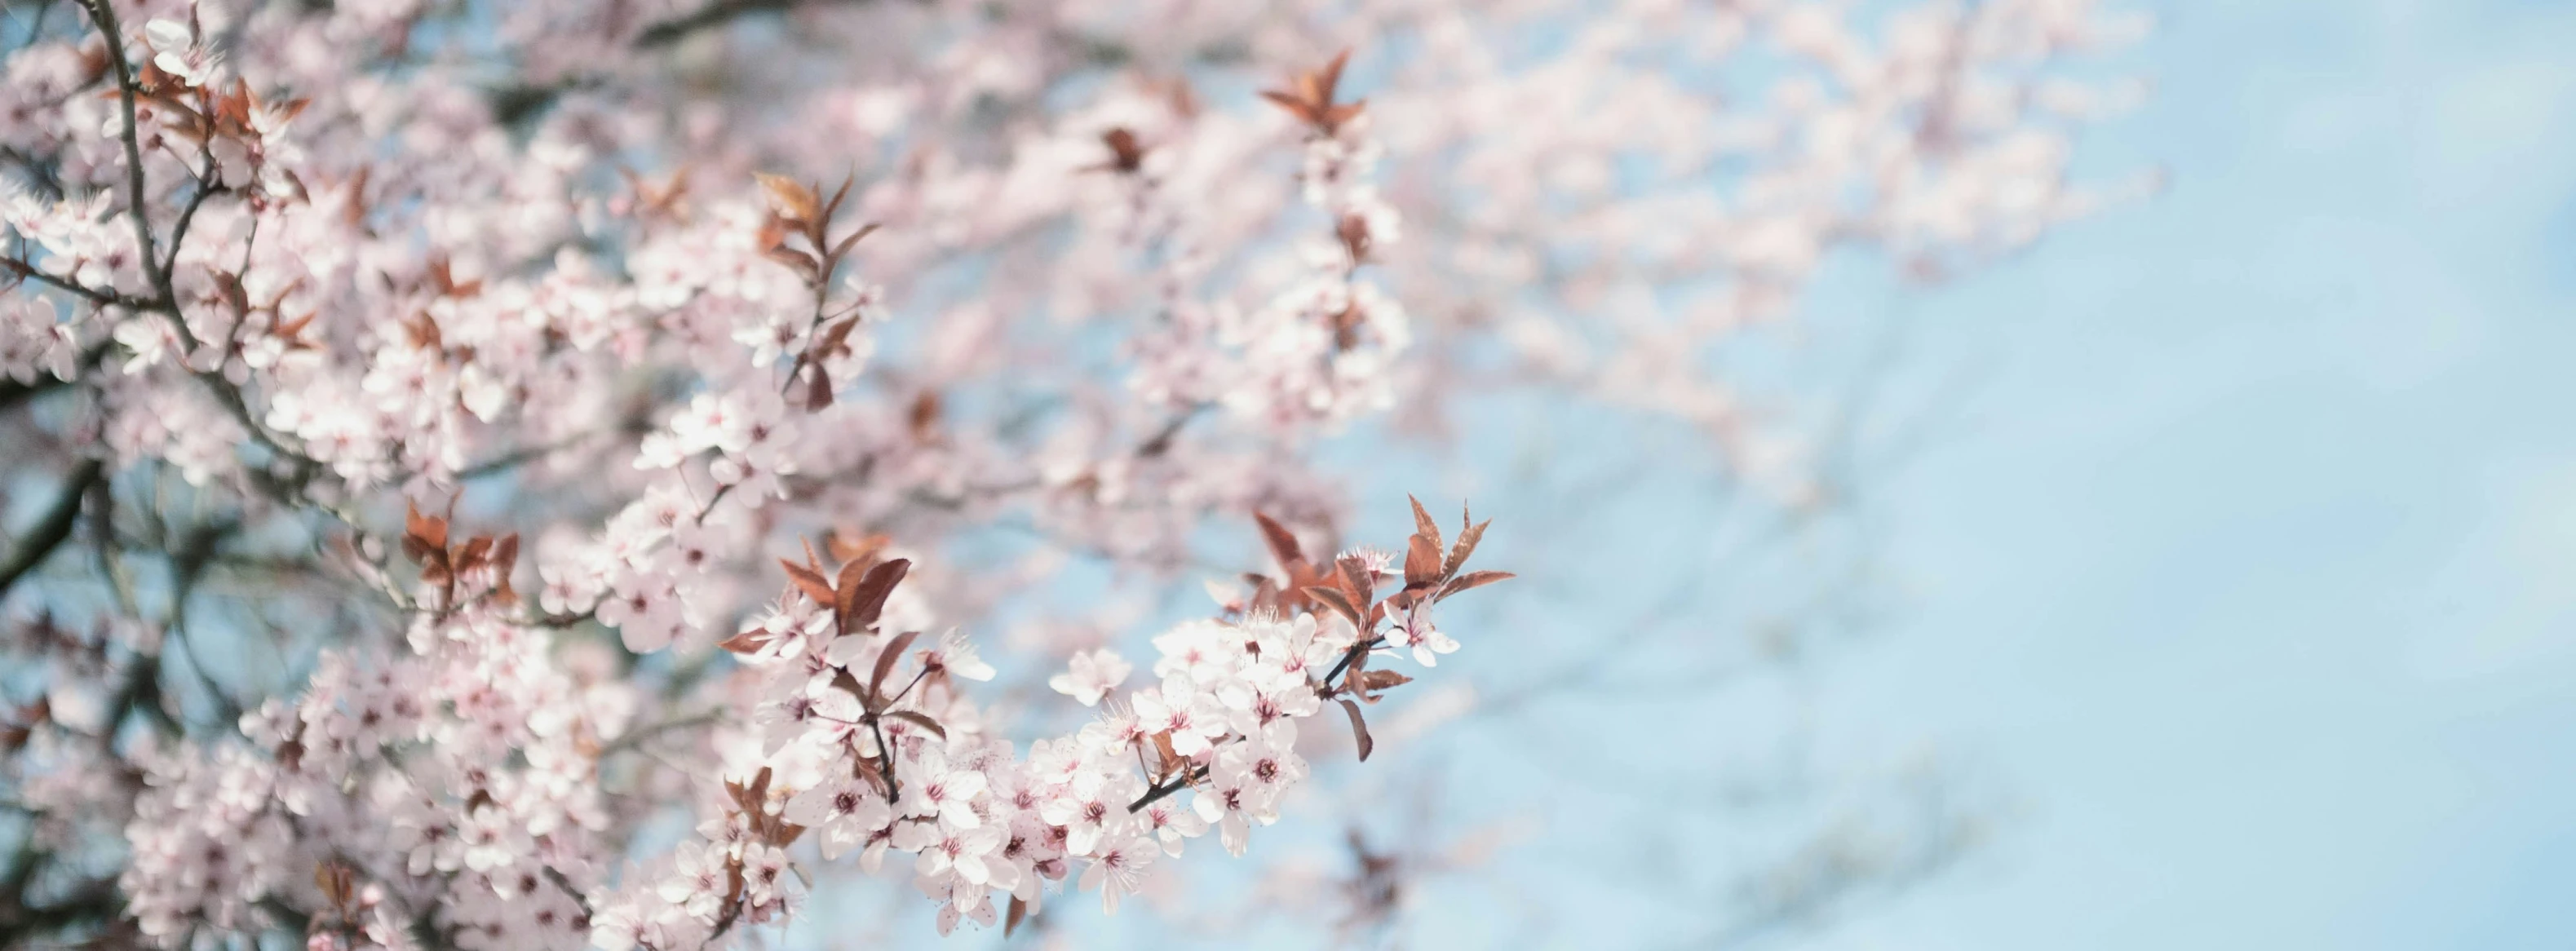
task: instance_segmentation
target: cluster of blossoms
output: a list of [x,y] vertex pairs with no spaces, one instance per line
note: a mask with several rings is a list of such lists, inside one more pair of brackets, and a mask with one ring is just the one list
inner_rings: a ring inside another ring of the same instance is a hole
[[[133,854],[119,882],[142,933],[169,944],[203,932],[255,934],[268,928],[301,926],[323,947],[409,947],[427,935],[434,945],[473,949],[582,947],[592,932],[585,890],[596,885],[616,855],[602,836],[613,820],[597,777],[599,753],[627,731],[640,699],[596,650],[564,662],[552,656],[547,632],[519,624],[499,586],[512,567],[506,554],[430,571],[418,594],[426,605],[408,633],[410,651],[399,656],[322,655],[299,697],[270,699],[240,718],[241,738],[158,751],[143,758],[149,776],[127,831]],[[492,552],[492,538],[458,546]]]
[[[2129,32],[2086,0],[1929,4],[1868,23],[1807,1],[1531,3],[1485,13],[1379,0],[1266,16],[1185,4],[924,2],[37,0],[0,21],[0,438],[10,534],[0,552],[9,663],[0,677],[0,836],[0,941],[112,939],[187,946],[294,932],[323,947],[695,947],[785,922],[846,852],[868,871],[900,851],[948,925],[1030,915],[1050,888],[1096,888],[1113,905],[1157,859],[1212,831],[1234,853],[1306,775],[1319,735],[1296,722],[1340,706],[1367,755],[1366,704],[1407,681],[1378,660],[1431,664],[1458,647],[1431,619],[1439,598],[1500,577],[1460,568],[1480,526],[1448,544],[1426,516],[1404,551],[1306,559],[1296,537],[1340,538],[1351,487],[1319,461],[1322,439],[1378,437],[1381,413],[1434,424],[1449,399],[1496,382],[1584,394],[1705,425],[1739,464],[1758,435],[1712,354],[1741,331],[1784,315],[1830,249],[1878,247],[1929,278],[2005,253],[2104,197],[2066,179],[2071,128],[2120,101],[2053,68]],[[1221,615],[1164,632],[1149,665],[1120,657],[1116,603],[1053,606],[1006,641],[1042,659],[1024,691],[1102,710],[1079,732],[1017,744],[1018,709],[978,706],[961,683],[1009,676],[932,621],[987,631],[1080,566],[1152,589],[1211,563],[1209,529],[1257,512],[1281,574],[1220,595]],[[1756,95],[1726,89],[1736,57],[1771,57]],[[974,552],[912,577],[893,553]],[[780,599],[773,555],[805,548]],[[465,521],[512,531],[451,538]]]
[[519,620],[509,587],[515,538],[450,540],[444,519],[415,516],[404,545],[424,567],[408,657],[358,659],[325,653],[298,698],[272,699],[241,717],[242,739],[152,753],[127,833],[133,854],[118,883],[143,934],[164,940],[301,925],[317,947],[622,948],[697,949],[737,927],[784,922],[804,897],[800,839],[825,863],[856,850],[861,869],[876,874],[890,851],[909,854],[914,885],[940,904],[939,927],[1032,915],[1053,886],[1097,890],[1111,911],[1153,861],[1214,830],[1230,853],[1243,855],[1252,825],[1275,822],[1283,795],[1310,772],[1297,747],[1298,723],[1334,702],[1346,707],[1364,758],[1370,744],[1359,705],[1411,679],[1370,662],[1451,643],[1429,624],[1433,603],[1508,575],[1462,571],[1484,528],[1471,523],[1443,554],[1436,525],[1416,507],[1421,522],[1402,571],[1367,550],[1309,566],[1288,530],[1264,519],[1285,573],[1231,599],[1220,618],[1186,623],[1156,638],[1155,682],[1111,699],[1129,665],[1109,650],[1084,654],[1059,682],[1103,715],[1073,735],[1035,741],[1019,756],[959,686],[997,674],[955,630],[933,640],[888,626],[921,610],[895,596],[910,562],[862,553],[825,580],[819,565],[788,566],[793,585],[724,645],[757,683],[754,709],[715,742],[752,751],[725,766],[724,795],[672,854],[610,880],[619,859],[603,836],[615,820],[599,784],[602,754],[625,740],[641,700],[593,651],[566,664],[548,656],[545,632]]
[[[1443,553],[1437,525],[1417,506],[1418,528],[1401,571],[1376,552],[1358,551],[1312,566],[1285,527],[1262,520],[1286,576],[1229,599],[1220,618],[1184,624],[1154,638],[1156,682],[1108,700],[1132,666],[1107,649],[1082,654],[1052,683],[1103,714],[1073,735],[1032,741],[1024,753],[997,734],[958,682],[991,680],[996,671],[954,630],[925,645],[920,632],[891,633],[886,610],[911,563],[862,553],[826,578],[819,564],[787,565],[795,584],[723,646],[761,676],[756,713],[734,744],[759,754],[734,759],[724,801],[669,861],[635,877],[602,904],[595,943],[604,948],[690,949],[740,923],[759,924],[791,914],[802,894],[787,848],[810,835],[825,863],[854,850],[864,871],[878,872],[890,852],[909,854],[915,886],[940,905],[938,928],[944,935],[963,919],[993,925],[1004,906],[1013,924],[1040,909],[1044,890],[1079,871],[1076,887],[1098,891],[1111,912],[1158,855],[1179,856],[1186,842],[1215,830],[1228,853],[1244,855],[1252,826],[1274,823],[1284,794],[1311,772],[1297,749],[1298,723],[1335,701],[1346,709],[1364,759],[1371,745],[1359,705],[1411,679],[1369,663],[1407,648],[1428,663],[1432,646],[1456,648],[1430,621],[1433,603],[1509,575],[1462,571],[1485,526],[1465,523],[1456,545]],[[1389,580],[1399,587],[1380,601],[1374,591]]]

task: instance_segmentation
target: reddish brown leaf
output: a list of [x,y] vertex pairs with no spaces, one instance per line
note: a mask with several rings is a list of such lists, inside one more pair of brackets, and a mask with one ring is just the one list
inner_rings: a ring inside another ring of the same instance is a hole
[[1462,507],[1462,522],[1465,526],[1452,546],[1444,566],[1443,575],[1454,575],[1467,561],[1480,541],[1483,533],[1490,522],[1467,524]]
[[892,700],[883,693],[884,684],[901,658],[902,654],[919,635],[918,631],[902,633],[886,646],[875,663],[866,697],[872,698],[871,707],[881,709]]
[[318,309],[302,316],[277,323],[273,330],[273,334],[283,340],[298,343],[303,330],[307,328],[319,313]]
[[835,597],[831,585],[815,570],[781,558],[779,562],[793,585],[819,605],[830,605],[835,603]]
[[828,259],[835,263],[839,262],[855,244],[880,228],[880,224],[872,222],[862,226],[857,230],[844,238],[831,249]]
[[1516,577],[1513,572],[1486,570],[1467,573],[1457,577],[1447,584],[1435,599],[1435,603],[1452,595],[1475,588]]
[[1357,607],[1350,601],[1349,596],[1339,589],[1334,587],[1319,585],[1303,589],[1304,594],[1325,604],[1347,618],[1356,626],[1364,625],[1365,619]]
[[1140,170],[1144,156],[1144,148],[1134,131],[1120,126],[1103,133],[1101,139],[1113,155],[1108,167],[1122,173],[1132,173]]
[[[861,582],[861,578],[870,566],[866,560],[850,559],[843,563],[833,582],[835,597],[831,604],[841,633],[847,633],[847,620],[852,602]],[[831,548],[830,539],[826,539],[826,548]]]
[[806,831],[806,827],[787,822],[774,816],[767,819],[772,825],[766,837],[770,845],[781,848],[791,845]]
[[1338,564],[1343,581],[1356,597],[1355,605],[1368,605],[1374,603],[1374,573],[1358,558],[1342,558]]
[[1442,533],[1436,521],[1427,511],[1417,498],[1407,495],[1416,521],[1417,534],[1427,537],[1430,546],[1436,553],[1442,546]]
[[845,667],[836,671],[830,686],[835,689],[840,689],[867,705],[869,698],[863,687]]
[[821,265],[813,256],[803,251],[783,246],[769,247],[762,256],[796,271],[809,284],[819,283],[821,279]]
[[862,631],[876,624],[891,593],[907,574],[910,564],[909,559],[893,559],[871,567],[855,586],[845,593],[845,607],[841,610],[844,632]]
[[1350,699],[1345,698],[1338,700],[1348,715],[1358,749],[1358,756],[1361,761],[1365,761],[1373,750],[1373,740],[1364,721],[1364,717],[1358,704]]
[[1330,103],[1336,94],[1339,80],[1353,51],[1345,47],[1311,80],[1310,96],[1318,102]]
[[892,788],[874,762],[865,757],[851,757],[854,764],[853,772],[856,777],[867,780],[881,791],[890,794]]
[[1306,563],[1301,548],[1295,536],[1277,522],[1260,512],[1255,512],[1254,516],[1274,557],[1284,569],[1288,569],[1291,575],[1295,575],[1294,566]]
[[818,217],[819,221],[827,221],[834,217],[846,198],[855,180],[855,172],[845,177],[844,182],[825,206]]
[[849,351],[847,339],[861,322],[856,316],[829,326],[819,343],[809,352],[813,359],[826,359]]
[[1321,125],[1321,114],[1302,98],[1294,94],[1270,90],[1262,90],[1259,95],[1283,108],[1301,121],[1309,125]]
[[819,218],[819,201],[813,190],[789,177],[766,173],[754,173],[757,179],[781,217],[800,224]]
[[1005,920],[1005,938],[1009,938],[1027,917],[1027,904],[1020,898],[1015,896],[1010,899]]
[[925,390],[916,396],[909,408],[907,422],[914,439],[924,443],[936,442],[938,424],[943,414],[943,401],[937,390]]
[[835,528],[826,534],[825,548],[833,557],[846,561],[862,561],[873,564],[877,553],[890,544],[890,538],[883,534],[866,534],[854,538]]
[[516,596],[511,584],[511,580],[519,552],[519,535],[515,531],[503,536],[495,543],[491,558],[498,580],[497,593],[506,600],[515,600]]
[[[1410,682],[1413,678],[1393,670],[1370,670],[1361,675],[1359,681],[1364,694],[1378,692]],[[1368,698],[1370,702],[1374,702],[1374,698]]]
[[826,369],[817,361],[810,366],[809,388],[806,411],[813,412],[829,407],[833,401],[833,388]]
[[930,731],[944,741],[948,738],[944,729],[937,721],[926,715],[915,711],[891,711],[884,715],[890,718],[897,719],[914,724]]
[[1421,534],[1410,536],[1404,567],[1405,585],[1407,589],[1416,589],[1428,586],[1438,580],[1442,566],[1441,557],[1437,551],[1437,542]]
[[1334,102],[1340,77],[1351,52],[1346,49],[1320,70],[1300,74],[1292,78],[1289,91],[1263,90],[1262,95],[1325,135],[1333,135],[1338,128],[1361,112],[1365,102],[1338,104]]
[[1372,236],[1366,218],[1357,214],[1350,214],[1343,217],[1336,227],[1335,232],[1352,263],[1356,265],[1366,261],[1373,245]]
[[416,507],[407,506],[406,536],[417,539],[425,546],[442,551],[446,550],[448,539],[448,525],[445,519],[421,514]]

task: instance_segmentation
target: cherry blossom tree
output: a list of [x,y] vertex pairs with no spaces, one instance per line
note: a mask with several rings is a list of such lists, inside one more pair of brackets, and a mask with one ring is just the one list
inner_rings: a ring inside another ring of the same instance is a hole
[[[1439,445],[1472,399],[1510,389],[1589,400],[1690,425],[1732,477],[1792,506],[1814,494],[1794,421],[1724,372],[1731,343],[1787,319],[1830,252],[1871,248],[1927,281],[1979,266],[2118,195],[2070,180],[2072,132],[2132,95],[2065,65],[2136,30],[2085,0],[1931,3],[1866,14],[1790,0],[1589,3],[918,3],[767,0],[37,0],[11,3],[0,38],[0,413],[10,533],[0,554],[6,649],[0,933],[19,941],[199,947],[291,935],[313,948],[692,948],[776,939],[832,881],[875,876],[914,885],[944,933],[964,922],[1014,931],[1084,892],[1110,910],[1195,840],[1242,857],[1333,755],[1369,759],[1376,705],[1480,638],[1434,618],[1446,598],[1511,576],[1470,565],[1487,523],[1415,505],[1400,545],[1345,548],[1359,478],[1325,463],[1323,447]],[[1204,587],[1214,604],[1128,643],[1143,611],[1098,582],[1138,589]],[[1353,839],[1370,864],[1352,913],[1383,914],[1399,863]]]

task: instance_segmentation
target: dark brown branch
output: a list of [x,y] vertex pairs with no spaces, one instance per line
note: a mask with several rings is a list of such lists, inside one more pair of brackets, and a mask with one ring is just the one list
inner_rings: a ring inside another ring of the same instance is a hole
[[[49,393],[69,387],[71,382],[48,374],[31,381],[0,380],[0,412],[4,412]],[[76,364],[79,373],[86,373],[98,366],[108,352],[110,345],[105,342],[92,345],[81,353]]]
[[[127,165],[127,185],[129,210],[146,274],[166,303],[172,297],[169,278],[160,266],[146,208],[147,191],[140,148],[136,101],[138,89],[131,65],[124,52],[124,39],[109,0],[85,0],[84,4],[103,37],[106,51],[118,83],[121,113],[124,123],[121,139]],[[183,325],[179,332],[188,334]]]
[[135,309],[144,309],[151,306],[151,302],[84,286],[78,283],[40,271],[30,263],[14,258],[0,258],[0,271],[4,271],[18,279],[31,279],[37,282],[72,294],[99,306],[120,306]]
[[741,17],[759,13],[784,11],[797,5],[800,0],[716,0],[690,13],[649,25],[636,36],[635,45],[641,48],[650,49],[671,45],[701,30],[723,26]]
[[[203,170],[195,175],[197,187],[180,214],[173,227],[168,257],[158,269],[166,280],[175,272],[181,247],[198,211],[211,196],[222,190],[211,148],[212,138],[200,147],[203,158]],[[164,290],[165,297],[170,294],[170,290]]]
[[4,597],[20,577],[37,567],[70,536],[81,507],[81,501],[92,485],[104,479],[105,469],[102,460],[90,459],[81,463],[67,480],[51,506],[25,536],[13,544],[6,562],[0,564],[0,597]]
[[1383,642],[1383,637],[1373,636],[1357,642],[1345,654],[1322,680],[1325,690],[1324,696],[1329,696],[1334,683],[1346,669],[1369,651]]
[[1183,776],[1174,778],[1163,783],[1152,786],[1149,791],[1130,805],[1127,811],[1132,814],[1141,810],[1151,804],[1205,779],[1208,774],[1208,767],[1200,766]]

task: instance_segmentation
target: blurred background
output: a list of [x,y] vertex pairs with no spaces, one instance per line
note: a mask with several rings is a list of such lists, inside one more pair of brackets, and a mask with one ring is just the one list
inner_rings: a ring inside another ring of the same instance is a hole
[[[1460,811],[1528,822],[1516,894],[1530,901],[1527,921],[1496,921],[1492,894],[1422,902],[1422,946],[1492,928],[1473,944],[1622,947],[2009,948],[2560,948],[2576,941],[2576,909],[2562,895],[2576,870],[2576,749],[2564,726],[2576,717],[2576,430],[2566,425],[2576,333],[2576,6],[2555,3],[2254,1],[2145,4],[2157,28],[2129,57],[2157,86],[2141,110],[2085,134],[2080,165],[2169,170],[2163,193],[2055,232],[2027,255],[1946,287],[1898,287],[1876,263],[1847,262],[1804,307],[1817,351],[1840,354],[1868,390],[1836,515],[1753,543],[1707,544],[1710,492],[1635,480],[1573,522],[1532,530],[1528,498],[1594,498],[1580,485],[1481,485],[1479,507],[1513,515],[1496,559],[1588,566],[1579,598],[1518,590],[1514,623],[1574,631],[1614,618],[1675,643],[1775,640],[1763,663],[1707,672],[1704,693],[1642,677],[1551,696],[1546,729],[1597,739],[1597,761],[1531,762],[1463,737],[1452,761]],[[1708,566],[1707,604],[1660,613],[1601,559]],[[1522,448],[1563,459],[1636,452],[1566,418]],[[1816,603],[1714,614],[1780,593],[1746,577],[1827,578]],[[1510,658],[1472,650],[1458,661],[1481,684],[1524,672]],[[1600,806],[1532,773],[1574,772],[1623,798]],[[1746,843],[1785,812],[1783,841]],[[1681,714],[1667,726],[1639,726],[1641,708]]]

